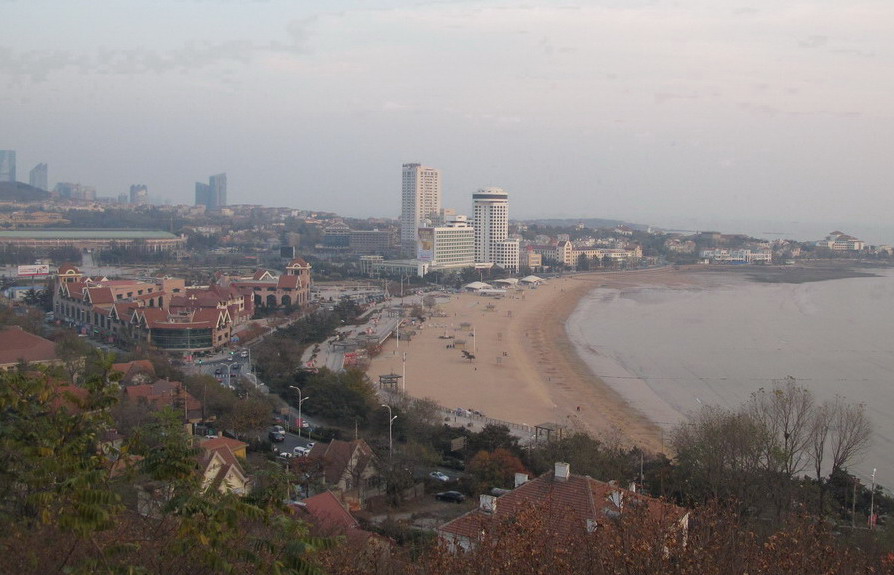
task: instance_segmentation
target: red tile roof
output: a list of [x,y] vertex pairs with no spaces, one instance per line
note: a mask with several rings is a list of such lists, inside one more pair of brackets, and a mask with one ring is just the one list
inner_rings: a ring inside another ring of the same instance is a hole
[[247,448],[248,444],[244,442],[235,439],[224,437],[218,437],[211,439],[203,440],[200,444],[200,448],[207,450],[214,450],[220,447],[225,446],[234,452],[243,449]]
[[360,451],[355,468],[351,469],[352,474],[361,475],[364,469],[372,460],[373,456],[372,451],[364,440],[356,440],[348,442],[338,440],[333,440],[327,444],[317,443],[308,454],[308,458],[318,458],[322,460],[324,475],[327,484],[336,484],[344,477],[352,461],[352,457],[356,449]]
[[14,364],[21,360],[29,362],[51,361],[57,359],[55,348],[55,344],[51,341],[23,330],[17,325],[0,330],[0,365]]
[[549,515],[546,519],[553,530],[559,533],[588,528],[588,523],[605,524],[609,518],[616,517],[623,513],[625,506],[646,506],[647,512],[654,519],[666,519],[676,522],[684,518],[688,511],[683,508],[585,476],[571,475],[565,480],[557,479],[552,472],[525,483],[506,494],[496,499],[494,513],[485,512],[479,508],[440,526],[439,532],[449,537],[456,536],[473,539],[478,537],[483,526],[496,519],[513,517],[526,509],[536,505],[544,505]]
[[296,275],[284,275],[279,277],[277,284],[277,288],[288,288],[297,289],[301,284],[301,278]]
[[339,501],[332,492],[327,491],[305,499],[299,504],[291,506],[297,513],[309,516],[316,525],[325,531],[335,534],[344,534],[351,530],[358,529],[360,525],[357,521]]

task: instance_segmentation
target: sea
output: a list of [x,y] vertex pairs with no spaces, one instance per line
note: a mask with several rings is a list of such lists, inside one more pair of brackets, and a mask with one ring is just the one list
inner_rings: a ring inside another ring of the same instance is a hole
[[694,284],[686,287],[643,286],[624,289],[598,288],[584,297],[566,323],[567,334],[591,370],[661,428],[664,436],[705,404],[735,408],[748,400],[751,394],[791,375],[820,400],[831,400],[838,396],[865,406],[875,428],[870,450],[849,470],[868,483],[875,468],[878,483],[894,489],[894,269],[871,270],[879,276],[790,284],[753,282],[736,273],[693,273]]

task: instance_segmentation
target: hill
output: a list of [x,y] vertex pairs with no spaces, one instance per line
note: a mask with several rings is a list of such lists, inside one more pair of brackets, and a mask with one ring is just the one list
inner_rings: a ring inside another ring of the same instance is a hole
[[0,182],[0,202],[40,202],[51,198],[51,193],[21,182]]

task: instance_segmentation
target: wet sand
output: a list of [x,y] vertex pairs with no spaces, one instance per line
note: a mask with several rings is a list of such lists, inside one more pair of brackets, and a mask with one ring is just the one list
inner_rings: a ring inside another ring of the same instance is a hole
[[[634,401],[624,398],[598,378],[580,358],[566,332],[566,321],[584,296],[599,287],[620,289],[636,286],[686,286],[693,280],[686,271],[663,269],[625,272],[591,273],[549,280],[535,289],[508,290],[502,300],[468,293],[441,299],[437,309],[444,317],[430,317],[416,332],[409,341],[396,342],[392,339],[386,342],[382,354],[372,361],[368,374],[376,383],[380,374],[403,372],[401,357],[406,353],[406,392],[411,396],[431,399],[448,408],[460,407],[477,410],[492,418],[531,425],[556,422],[569,428],[657,451],[662,449],[662,431],[638,411]],[[463,348],[475,354],[475,360],[464,358]]]

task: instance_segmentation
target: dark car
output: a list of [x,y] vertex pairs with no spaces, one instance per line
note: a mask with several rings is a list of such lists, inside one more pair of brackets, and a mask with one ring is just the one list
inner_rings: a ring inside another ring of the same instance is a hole
[[462,503],[465,499],[465,495],[457,491],[446,491],[444,492],[440,492],[435,495],[436,499],[447,502]]
[[268,434],[269,439],[273,442],[281,442],[285,440],[285,429],[281,426],[277,425],[270,430]]

